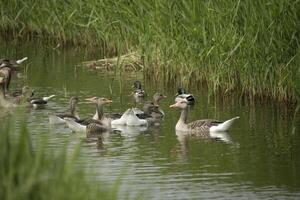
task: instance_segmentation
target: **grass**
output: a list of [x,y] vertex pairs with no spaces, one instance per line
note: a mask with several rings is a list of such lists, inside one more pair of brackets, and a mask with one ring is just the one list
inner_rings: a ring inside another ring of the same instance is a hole
[[104,186],[100,183],[92,180],[87,180],[86,176],[82,169],[78,169],[75,164],[79,151],[79,147],[68,153],[63,148],[59,151],[55,153],[46,151],[45,144],[38,144],[32,141],[25,125],[21,128],[20,133],[14,134],[9,125],[6,125],[4,132],[2,131],[0,135],[0,193],[0,199],[12,200],[15,199],[28,199],[32,200],[37,199],[73,199],[117,199],[118,189],[117,185],[113,187]]
[[201,84],[213,93],[220,93],[237,92],[242,96],[251,98],[272,99],[289,103],[296,103],[299,98],[300,81],[296,78],[300,75],[299,29],[300,25],[300,2],[292,0],[279,1],[273,0],[252,1],[248,0],[242,1],[238,0],[228,1],[214,0],[200,1],[196,0],[176,1],[151,0],[129,1],[124,0],[112,1],[77,0],[73,1],[59,1],[55,0],[43,1],[31,0],[21,1],[13,0],[8,2],[1,0],[3,5],[0,14],[0,29],[4,37],[39,38],[57,43],[66,44],[82,45],[90,47],[96,47],[108,57],[118,56],[135,51],[142,52],[145,69],[145,75],[155,79],[184,85]]

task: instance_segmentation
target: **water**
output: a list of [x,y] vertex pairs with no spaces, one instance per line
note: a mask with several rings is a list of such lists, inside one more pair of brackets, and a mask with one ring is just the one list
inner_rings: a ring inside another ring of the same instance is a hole
[[[20,44],[16,42],[3,42],[0,48],[1,57],[19,57],[28,56],[30,60],[26,64],[21,79],[14,76],[11,88],[19,88],[26,84],[34,88],[38,96],[47,96],[53,94],[57,96],[43,109],[0,109],[1,127],[11,119],[16,130],[20,129],[20,125],[25,119],[30,130],[33,140],[38,141],[48,138],[47,148],[52,152],[63,147],[64,143],[68,140],[70,152],[80,142],[81,150],[78,162],[78,167],[84,167],[91,179],[98,179],[109,185],[119,180],[120,184],[119,198],[142,195],[143,199],[300,199],[300,157],[299,116],[294,110],[270,104],[264,105],[258,104],[250,105],[235,97],[219,98],[215,99],[210,97],[201,89],[196,92],[196,87],[189,89],[194,92],[197,102],[188,119],[214,118],[225,120],[235,116],[241,117],[233,126],[229,133],[220,139],[187,138],[177,137],[174,128],[179,116],[179,112],[168,107],[173,102],[176,86],[172,87],[163,86],[163,81],[155,81],[143,80],[143,74],[139,72],[105,72],[89,70],[76,65],[82,61],[101,57],[101,53],[91,53],[87,51],[73,48],[53,50],[52,46],[35,43]],[[112,98],[114,102],[111,106],[106,107],[106,112],[115,112],[124,111],[130,107],[136,106],[129,94],[132,90],[131,85],[137,79],[142,80],[150,97],[156,90],[163,93],[169,97],[161,102],[161,107],[167,115],[159,127],[140,132],[130,130],[126,135],[117,133],[106,135],[102,144],[97,137],[87,138],[84,134],[74,133],[64,126],[50,126],[48,122],[48,115],[65,111],[70,96],[76,95],[82,100],[79,106],[80,116],[91,116],[94,112],[94,106],[84,103],[85,97],[100,96]]]

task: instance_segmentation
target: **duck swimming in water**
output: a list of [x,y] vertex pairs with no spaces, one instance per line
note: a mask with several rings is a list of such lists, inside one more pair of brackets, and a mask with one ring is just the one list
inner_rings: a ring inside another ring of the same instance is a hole
[[183,87],[179,87],[175,98],[175,102],[177,102],[183,99],[186,99],[187,100],[187,104],[189,105],[193,105],[195,103],[195,99],[193,95],[186,92],[186,91]]
[[135,81],[133,85],[134,91],[133,90],[132,95],[136,98],[142,98],[146,96],[146,92],[142,89],[142,85],[140,81],[136,80],[138,81]]
[[159,108],[159,104],[162,99],[167,98],[166,96],[160,93],[155,93],[153,96],[153,101],[151,101],[145,102],[145,103],[143,107],[144,112],[150,111],[150,115],[154,118],[161,118],[165,115],[163,111]]
[[208,119],[198,120],[188,123],[187,124],[188,110],[188,104],[187,100],[183,99],[170,106],[170,108],[178,108],[181,110],[181,114],[179,119],[175,127],[176,131],[191,132],[195,134],[195,135],[200,134],[214,132],[226,132],[231,126],[235,120],[239,118],[240,117],[235,117],[224,122],[222,122],[218,120]]
[[51,96],[41,97],[30,97],[26,100],[35,108],[41,107],[47,104],[50,99],[56,96],[57,95],[49,95]]

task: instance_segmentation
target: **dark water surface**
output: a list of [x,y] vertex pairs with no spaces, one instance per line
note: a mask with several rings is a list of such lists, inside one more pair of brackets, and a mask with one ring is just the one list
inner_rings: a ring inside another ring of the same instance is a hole
[[[142,195],[143,199],[300,199],[300,153],[299,114],[294,115],[295,111],[272,105],[248,105],[233,97],[215,100],[205,93],[197,92],[196,88],[190,88],[197,98],[197,102],[190,114],[189,120],[205,118],[215,118],[223,120],[236,116],[242,117],[233,126],[228,135],[222,135],[222,139],[181,138],[176,136],[175,125],[179,116],[179,112],[168,107],[174,101],[175,87],[163,87],[163,81],[144,81],[142,73],[122,72],[105,72],[89,70],[75,66],[82,61],[100,58],[100,53],[88,53],[84,50],[76,49],[61,49],[53,50],[51,45],[44,45],[32,43],[22,44],[15,42],[2,42],[0,49],[1,57],[19,58],[29,56],[22,78],[13,77],[11,88],[20,88],[25,84],[34,87],[38,96],[58,95],[43,109],[6,109],[0,108],[0,131],[10,119],[17,131],[22,121],[26,121],[34,140],[39,141],[45,138],[49,139],[47,147],[50,153],[62,147],[67,140],[71,151],[77,143],[83,142],[78,162],[79,167],[84,166],[90,175],[109,185],[120,179],[120,198]],[[141,131],[131,130],[121,134],[115,133],[106,136],[102,146],[97,137],[86,138],[85,134],[74,133],[64,126],[50,126],[48,119],[49,114],[66,111],[70,96],[77,95],[82,101],[79,105],[79,112],[81,116],[88,116],[94,114],[94,106],[83,102],[84,98],[95,96],[111,97],[114,103],[104,109],[108,112],[124,111],[128,108],[136,106],[130,96],[132,82],[137,79],[142,80],[150,97],[156,90],[163,93],[169,97],[161,102],[161,106],[166,115],[160,127]]]

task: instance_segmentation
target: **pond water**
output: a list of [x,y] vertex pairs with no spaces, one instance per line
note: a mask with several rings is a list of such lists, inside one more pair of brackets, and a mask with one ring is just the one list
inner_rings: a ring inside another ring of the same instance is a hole
[[[11,88],[19,88],[24,85],[28,85],[34,88],[38,96],[56,95],[44,109],[6,109],[0,108],[0,131],[7,121],[11,121],[17,131],[24,120],[28,124],[33,140],[39,141],[48,138],[47,149],[51,152],[62,147],[67,140],[71,151],[75,144],[81,143],[81,149],[78,161],[78,167],[84,166],[92,180],[98,179],[109,185],[119,180],[120,184],[119,198],[124,198],[142,195],[143,199],[293,199],[300,198],[300,153],[299,114],[287,109],[270,104],[262,105],[258,103],[250,105],[235,97],[219,98],[215,99],[208,96],[203,90],[192,86],[189,90],[194,93],[197,101],[189,116],[189,121],[204,118],[214,118],[225,120],[235,116],[240,116],[228,134],[218,139],[184,138],[176,136],[175,125],[179,117],[179,111],[170,109],[169,105],[173,102],[177,86],[164,86],[163,80],[159,81],[144,80],[142,72],[117,72],[95,71],[76,66],[82,61],[100,58],[101,54],[73,48],[65,49],[53,49],[51,45],[44,45],[37,43],[25,43],[13,42],[2,42],[0,49],[0,57],[20,58],[26,56],[30,57],[25,65],[21,78],[13,77]],[[49,126],[48,115],[66,111],[70,96],[76,95],[82,100],[79,104],[79,112],[81,116],[89,116],[93,114],[95,109],[93,105],[84,103],[85,98],[95,96],[110,97],[114,102],[105,108],[105,112],[119,112],[124,111],[128,108],[137,106],[129,95],[132,90],[131,86],[134,80],[141,80],[148,94],[148,100],[157,90],[169,97],[161,101],[161,108],[166,114],[160,126],[141,131],[129,130],[125,133],[115,133],[106,135],[102,145],[97,137],[87,138],[83,133],[74,133],[64,126]]]

